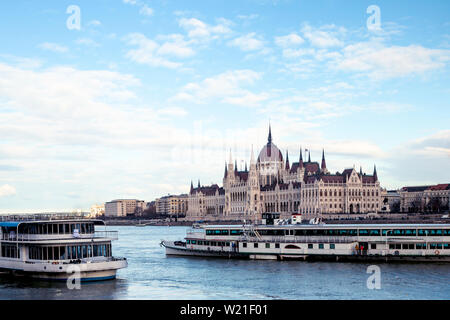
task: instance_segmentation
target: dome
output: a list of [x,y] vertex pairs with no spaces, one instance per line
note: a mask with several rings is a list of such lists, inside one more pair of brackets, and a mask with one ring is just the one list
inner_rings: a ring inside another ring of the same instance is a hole
[[281,162],[283,161],[283,157],[281,152],[276,145],[270,142],[266,145],[263,148],[259,154],[258,158],[258,162]]
[[259,154],[257,162],[281,162],[283,161],[283,157],[281,152],[276,145],[272,143],[272,140],[271,129],[269,125],[269,129],[268,142],[263,148]]

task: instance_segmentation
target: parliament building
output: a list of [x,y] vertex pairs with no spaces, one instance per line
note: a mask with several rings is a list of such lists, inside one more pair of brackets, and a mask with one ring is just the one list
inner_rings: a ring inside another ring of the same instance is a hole
[[237,220],[256,221],[261,219],[263,213],[279,213],[281,218],[288,218],[293,214],[302,214],[303,219],[307,219],[342,214],[360,214],[375,213],[381,211],[382,201],[381,189],[375,166],[372,175],[363,174],[362,169],[358,172],[353,168],[332,174],[328,171],[323,150],[321,163],[311,161],[310,150],[304,157],[301,147],[298,162],[290,163],[288,153],[283,157],[282,153],[273,142],[270,126],[267,144],[263,147],[255,161],[253,149],[251,153],[250,165],[242,171],[238,170],[237,161],[233,164],[231,152],[229,161],[225,166],[222,188],[216,184],[208,186],[201,186],[200,181],[195,189],[192,182],[188,198],[188,209],[186,215],[186,220],[193,221],[228,221]]

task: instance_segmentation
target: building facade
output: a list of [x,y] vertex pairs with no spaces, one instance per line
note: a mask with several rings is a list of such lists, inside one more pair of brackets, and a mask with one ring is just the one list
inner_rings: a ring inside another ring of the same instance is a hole
[[120,217],[133,216],[131,215],[137,216],[141,216],[143,212],[146,208],[146,204],[145,201],[133,199],[119,199],[105,203],[105,217]]
[[94,204],[96,205],[91,206],[90,211],[89,217],[91,218],[95,218],[101,216],[103,216],[105,213],[105,206],[104,204],[100,205]]
[[244,171],[238,170],[237,161],[233,164],[232,154],[225,168],[222,188],[217,185],[207,186],[201,186],[200,181],[195,189],[192,183],[188,199],[188,209],[186,219],[191,221],[204,220],[244,220],[255,221],[261,219],[262,213],[273,212],[280,213],[281,218],[287,218],[294,214],[301,214],[307,219],[318,217],[328,214],[361,213],[380,212],[382,203],[381,196],[381,189],[377,174],[376,167],[372,175],[364,174],[361,169],[358,173],[354,168],[345,170],[341,173],[331,174],[326,167],[325,154],[323,150],[321,163],[311,161],[310,150],[307,155],[308,159],[304,161],[301,148],[298,162],[290,163],[288,152],[285,158],[272,140],[272,134],[269,126],[268,142],[261,150],[256,161],[252,150],[249,169],[246,163]]
[[156,214],[165,214],[173,216],[185,216],[187,211],[188,205],[188,194],[183,194],[181,195],[171,195],[160,198],[155,200]]
[[399,191],[400,197],[400,208],[401,212],[409,213],[420,212],[435,212],[448,211],[450,206],[450,184],[437,184],[439,185],[417,186],[404,187]]

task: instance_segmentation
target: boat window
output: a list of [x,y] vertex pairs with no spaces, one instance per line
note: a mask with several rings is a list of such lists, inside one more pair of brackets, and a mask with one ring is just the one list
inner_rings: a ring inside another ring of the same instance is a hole
[[230,230],[230,234],[233,235],[241,235],[243,234],[242,230]]
[[279,243],[275,243],[275,248],[280,248],[280,244]]
[[197,244],[197,241],[195,240],[191,240],[191,244]]
[[258,243],[254,243],[254,248],[258,248]]
[[374,243],[371,244],[371,249],[376,249],[377,245]]
[[449,250],[450,248],[450,244],[448,243],[444,243],[443,246],[444,251],[445,250]]
[[313,249],[313,244],[308,244],[308,249]]
[[266,243],[265,246],[265,248],[270,248],[270,243]]
[[418,243],[414,246],[416,246],[416,249],[426,249],[426,244],[424,243]]
[[370,229],[369,232],[369,236],[379,236],[381,232],[380,231],[379,229]]
[[284,247],[286,249],[302,249],[298,246],[294,245],[291,244]]
[[324,244],[319,244],[319,249],[324,249]]
[[58,234],[58,225],[57,224],[53,224],[52,228],[53,230],[53,234]]
[[243,242],[245,243],[242,243],[243,248],[247,248],[247,243]]
[[82,223],[84,224],[81,224],[81,228],[80,232],[84,234],[86,233],[86,224]]
[[330,244],[330,249],[335,249],[335,244]]

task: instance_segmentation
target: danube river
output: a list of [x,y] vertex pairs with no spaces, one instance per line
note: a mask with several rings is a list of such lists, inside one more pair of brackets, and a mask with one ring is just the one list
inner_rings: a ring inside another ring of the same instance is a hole
[[119,231],[119,240],[113,242],[113,255],[127,257],[129,264],[128,268],[119,270],[117,280],[82,284],[81,290],[69,290],[64,283],[52,283],[36,281],[0,278],[0,299],[165,299],[347,299],[450,299],[450,264],[377,264],[381,271],[381,289],[371,289],[367,288],[367,279],[372,275],[367,273],[368,263],[336,263],[289,261],[268,261],[234,260],[192,257],[166,257],[164,249],[159,244],[161,239],[180,240],[185,236],[186,227],[166,227],[148,226],[144,227],[124,226],[112,226],[107,229]]

